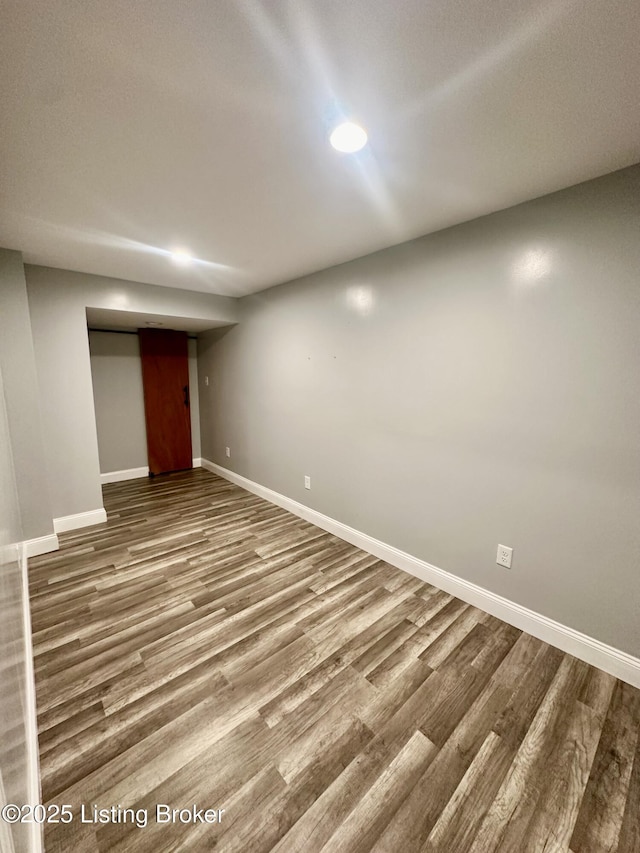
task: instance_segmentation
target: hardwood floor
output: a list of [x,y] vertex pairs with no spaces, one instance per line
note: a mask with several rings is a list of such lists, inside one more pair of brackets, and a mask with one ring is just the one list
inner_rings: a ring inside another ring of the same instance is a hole
[[[71,804],[72,823],[46,825],[46,851],[202,851],[363,853],[367,851],[462,853],[640,851],[640,692],[599,671],[398,570],[201,469],[187,473],[105,486],[106,524],[61,536],[61,551],[29,561],[44,803]],[[176,808],[224,809],[220,822],[157,823],[157,803]],[[114,809],[121,822],[81,823],[81,803],[91,818],[93,807]],[[121,810],[139,810],[141,828]]]

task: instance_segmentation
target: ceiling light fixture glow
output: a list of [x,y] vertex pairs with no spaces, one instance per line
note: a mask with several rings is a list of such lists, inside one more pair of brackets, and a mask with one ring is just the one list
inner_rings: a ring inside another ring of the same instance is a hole
[[171,257],[174,262],[178,265],[182,266],[186,266],[190,264],[193,259],[191,254],[187,250],[183,249],[178,249],[171,252]]
[[333,148],[342,153],[354,153],[360,150],[366,145],[368,137],[366,131],[358,124],[351,122],[344,122],[337,126],[330,135],[329,140]]
[[545,247],[541,246],[526,250],[519,256],[513,266],[512,270],[516,279],[522,282],[531,282],[538,281],[548,276],[552,270],[553,260],[551,250]]

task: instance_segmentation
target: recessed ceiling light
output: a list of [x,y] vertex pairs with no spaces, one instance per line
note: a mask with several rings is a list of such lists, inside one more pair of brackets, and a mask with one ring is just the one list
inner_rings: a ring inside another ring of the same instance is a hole
[[192,256],[187,250],[181,249],[176,250],[172,251],[171,255],[173,262],[179,265],[185,266],[190,264],[192,260]]
[[367,132],[359,125],[352,122],[344,122],[336,127],[332,132],[329,139],[332,146],[337,150],[343,153],[354,153],[362,149],[367,142]]

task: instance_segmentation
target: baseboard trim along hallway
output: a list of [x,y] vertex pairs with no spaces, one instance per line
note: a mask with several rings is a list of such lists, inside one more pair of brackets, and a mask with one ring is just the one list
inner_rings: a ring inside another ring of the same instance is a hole
[[70,515],[53,519],[54,530],[56,534],[62,533],[81,528],[107,522],[107,515],[104,508],[84,512]]
[[59,541],[56,532],[48,535],[30,539],[24,541],[26,557],[29,558],[53,552],[59,550]]
[[308,521],[388,563],[409,573],[535,637],[600,669],[635,687],[640,687],[640,659],[604,643],[596,639],[441,569],[368,535],[206,459],[202,458],[202,467]]
[[[99,476],[101,484],[105,484],[121,482],[133,479],[143,478],[149,476],[149,468],[145,466],[126,469],[103,473]],[[195,468],[201,467],[202,460],[199,457],[192,460],[192,466]]]
[[149,472],[149,468],[146,466],[134,468],[114,471],[110,472],[102,473],[100,477],[101,484],[106,484],[120,482],[133,479],[136,479],[148,476]]

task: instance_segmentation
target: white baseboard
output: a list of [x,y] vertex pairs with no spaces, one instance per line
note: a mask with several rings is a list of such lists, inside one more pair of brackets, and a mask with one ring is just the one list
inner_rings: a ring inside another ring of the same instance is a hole
[[27,558],[34,557],[59,550],[59,542],[57,534],[53,533],[48,535],[23,541]]
[[114,483],[134,479],[143,478],[149,476],[149,469],[146,465],[142,467],[134,468],[102,473],[100,477],[101,484]]
[[[25,706],[24,710],[25,724],[27,768],[27,786],[28,802],[34,806],[41,802],[41,795],[37,717],[30,606],[26,544],[22,545],[20,563],[22,582],[23,624],[25,651]],[[29,848],[32,853],[41,853],[43,849],[43,827],[34,822],[29,829]]]
[[54,531],[57,533],[61,533],[106,522],[107,518],[106,512],[104,508],[94,510],[53,519]]
[[203,458],[202,467],[279,506],[377,557],[538,638],[640,689],[640,659],[474,584],[365,534],[317,511]]
[[[149,473],[149,469],[146,465],[142,467],[134,468],[102,473],[100,477],[101,484],[115,483],[135,479],[148,477]],[[202,458],[192,458],[192,467],[197,468],[202,467]]]

